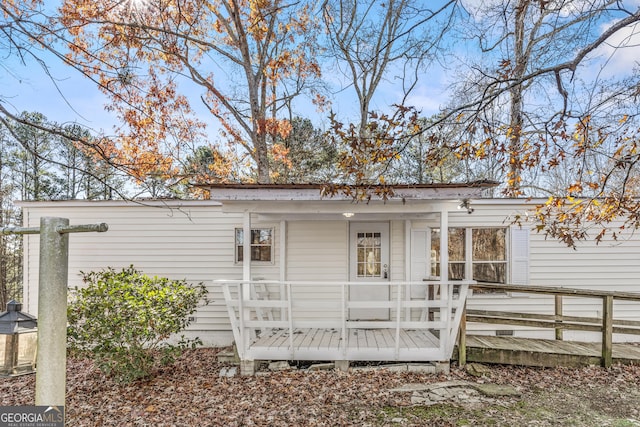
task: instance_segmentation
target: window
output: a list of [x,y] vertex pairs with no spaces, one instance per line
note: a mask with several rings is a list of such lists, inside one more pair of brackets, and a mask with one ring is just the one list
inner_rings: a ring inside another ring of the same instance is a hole
[[[449,278],[453,280],[471,279],[479,282],[500,283],[507,283],[507,263],[506,228],[449,228],[448,233]],[[431,239],[432,265],[432,276],[440,276],[440,229],[432,229]]]
[[[273,258],[273,229],[269,228],[265,228],[261,229],[251,229],[250,249],[251,255],[251,261],[268,262],[272,262]],[[244,230],[241,228],[235,228],[235,242],[236,254],[235,258],[238,263],[243,262]]]
[[357,278],[368,277],[381,277],[381,233],[377,232],[357,232]]

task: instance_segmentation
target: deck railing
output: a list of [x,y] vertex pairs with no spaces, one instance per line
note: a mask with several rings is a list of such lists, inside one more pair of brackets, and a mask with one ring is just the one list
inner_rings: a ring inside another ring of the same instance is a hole
[[[262,335],[269,331],[285,329],[288,333],[291,358],[295,360],[294,338],[296,331],[309,328],[334,329],[341,334],[340,344],[336,350],[336,360],[348,360],[346,344],[349,331],[355,329],[384,329],[393,331],[396,358],[402,349],[400,335],[402,330],[430,330],[438,337],[437,360],[450,360],[455,344],[465,301],[472,281],[456,281],[441,283],[436,281],[406,282],[322,282],[236,281],[224,280],[219,282],[222,288],[239,355],[242,360],[252,360],[251,345]],[[389,298],[380,301],[358,300],[349,297],[351,288],[361,286],[390,286]],[[369,310],[384,310],[389,315],[379,319],[352,319],[352,309],[364,314]]]
[[[458,360],[461,365],[466,364],[466,322],[512,325],[540,328],[551,328],[555,330],[555,340],[563,340],[563,330],[571,330],[600,332],[602,337],[601,361],[603,367],[610,367],[612,363],[613,333],[640,335],[640,321],[618,319],[614,319],[614,300],[640,302],[640,294],[636,293],[539,286],[488,284],[484,282],[471,285],[472,289],[481,290],[486,290],[554,296],[554,314],[525,313],[521,312],[474,310],[465,309],[460,325],[460,329],[458,348]],[[592,298],[601,300],[602,308],[602,317],[567,316],[563,314],[563,305],[564,297]]]

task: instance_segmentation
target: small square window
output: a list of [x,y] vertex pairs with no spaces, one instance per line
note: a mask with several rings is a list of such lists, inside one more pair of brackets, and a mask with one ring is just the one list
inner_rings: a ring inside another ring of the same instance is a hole
[[[272,262],[273,258],[273,228],[262,228],[260,229],[251,229],[250,249],[251,257],[251,261],[264,262]],[[235,259],[237,263],[241,263],[243,259],[244,233],[242,228],[235,228],[235,246],[236,250]]]

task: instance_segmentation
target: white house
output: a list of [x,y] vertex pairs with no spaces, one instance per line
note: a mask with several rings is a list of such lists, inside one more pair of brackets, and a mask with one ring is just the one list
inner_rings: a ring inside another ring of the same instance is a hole
[[[106,222],[110,231],[99,234],[91,233],[70,235],[69,274],[71,287],[81,285],[80,272],[133,265],[146,273],[207,284],[211,303],[199,310],[189,332],[200,337],[207,345],[224,346],[236,341],[241,358],[247,360],[261,359],[442,361],[450,359],[468,286],[473,281],[522,285],[529,284],[618,291],[640,291],[640,238],[632,234],[624,242],[604,243],[583,242],[575,251],[534,231],[534,224],[512,225],[515,216],[523,217],[538,201],[482,198],[493,183],[480,182],[468,184],[446,184],[397,186],[391,199],[356,203],[347,196],[322,197],[320,185],[210,185],[210,200],[90,201],[22,202],[25,227],[37,227],[41,217],[69,217],[71,224]],[[536,312],[550,309],[541,298],[512,292],[475,294],[466,301],[469,308],[490,310],[507,306]],[[37,313],[38,235],[27,235],[24,241],[24,305],[27,312]],[[565,312],[598,317],[603,306],[578,298],[566,305]],[[530,328],[511,328],[508,332],[518,336],[541,336],[554,333]],[[617,306],[617,317],[638,318],[637,305]],[[477,333],[496,334],[495,326],[469,325]]]

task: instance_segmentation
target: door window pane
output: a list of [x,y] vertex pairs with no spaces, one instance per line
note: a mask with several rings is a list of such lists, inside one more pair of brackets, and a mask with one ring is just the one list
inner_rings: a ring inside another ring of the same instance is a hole
[[366,232],[359,232],[356,239],[357,243],[357,266],[356,271],[358,277],[381,277],[381,242],[382,238],[381,233],[377,232],[372,233]]

